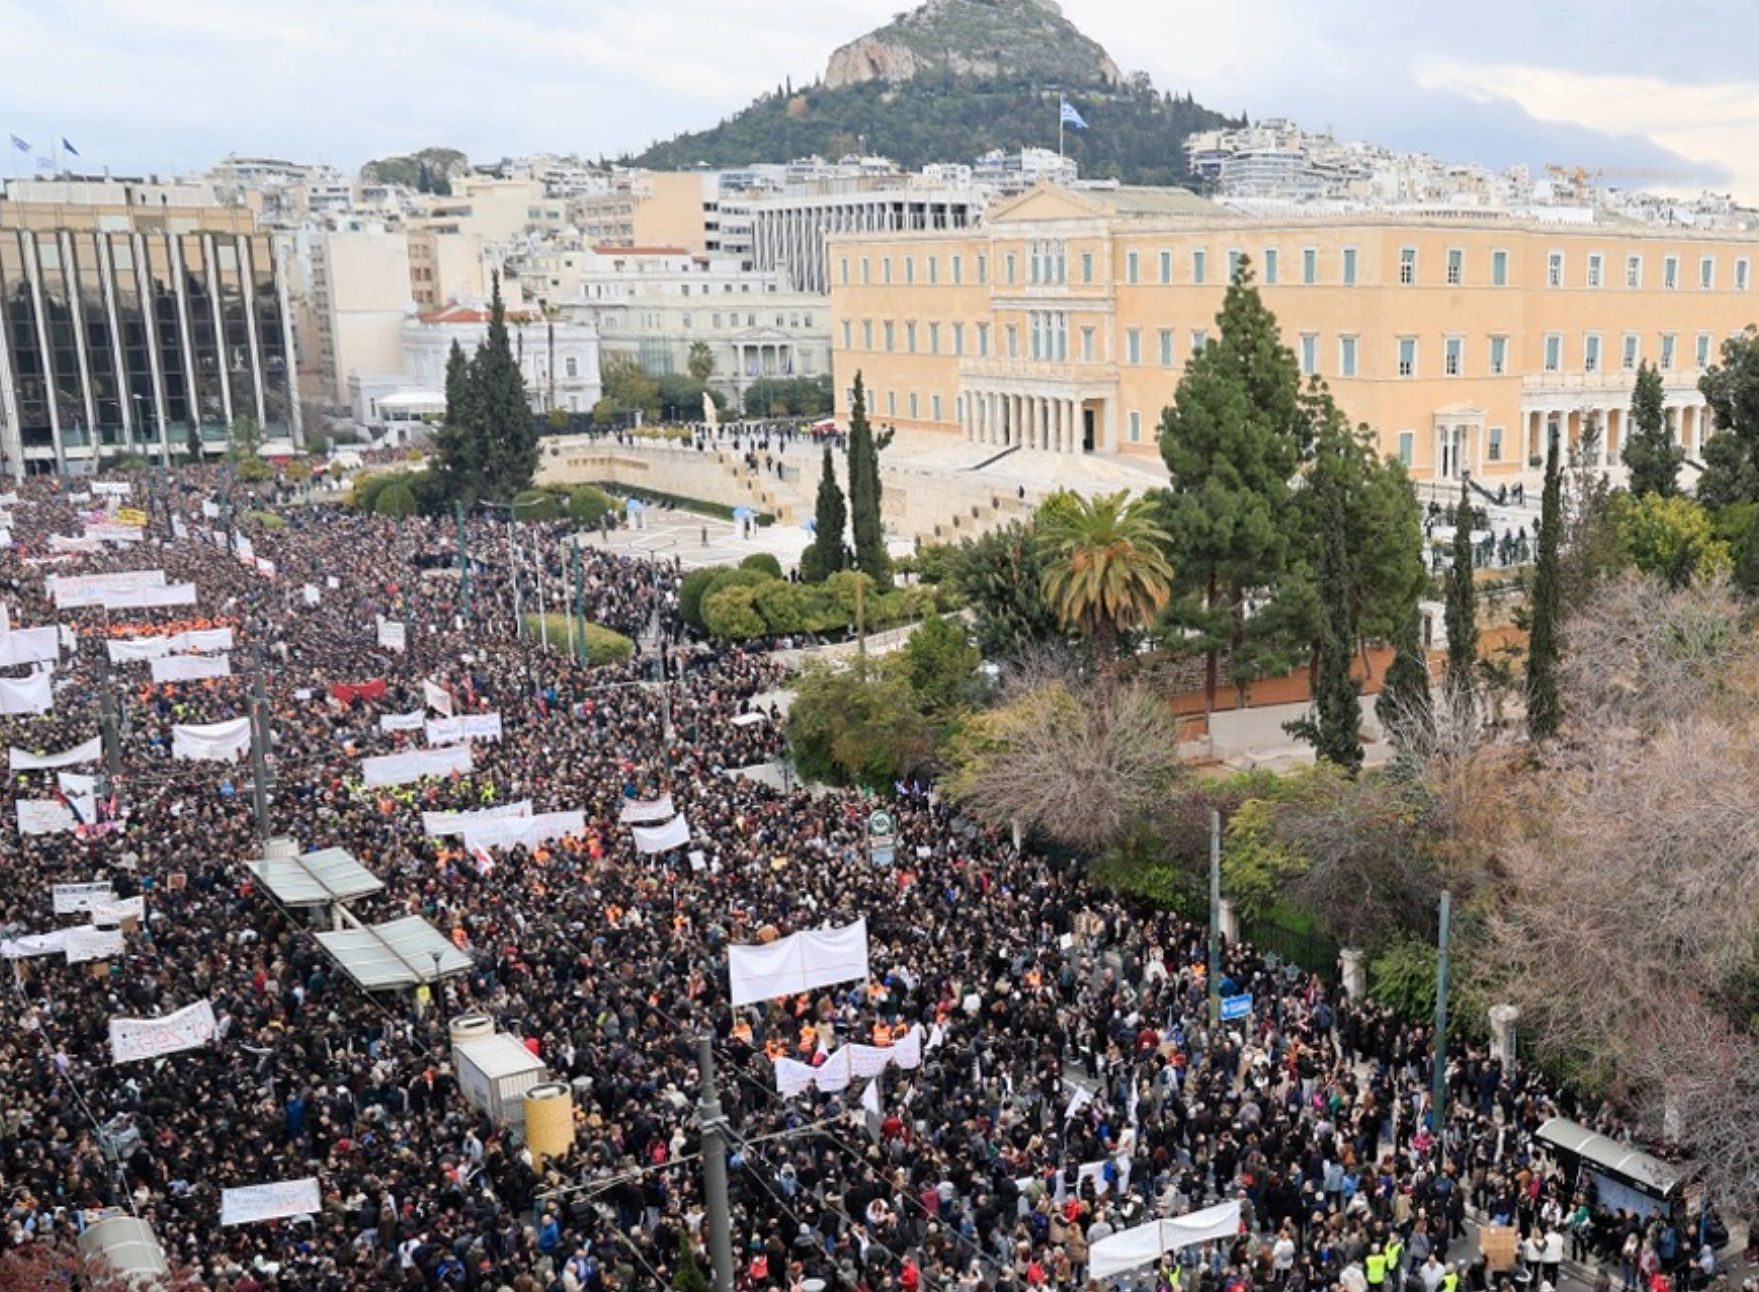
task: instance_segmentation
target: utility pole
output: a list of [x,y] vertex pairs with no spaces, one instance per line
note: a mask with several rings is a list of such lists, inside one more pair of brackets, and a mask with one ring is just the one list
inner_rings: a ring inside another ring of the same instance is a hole
[[465,515],[462,500],[454,500],[454,512],[460,581],[460,598],[462,617],[467,624],[471,618],[470,603],[470,577],[465,528]]
[[1446,1062],[1448,1019],[1448,986],[1451,900],[1450,893],[1444,889],[1440,898],[1436,1008],[1432,1084],[1432,1112],[1433,1130],[1438,1161],[1445,1152],[1443,1143],[1445,1126]]
[[264,664],[260,644],[253,649],[252,692],[251,714],[252,722],[252,764],[254,785],[253,794],[256,822],[261,840],[266,844],[271,832],[267,751],[270,735],[268,704],[264,682]]
[[518,554],[514,525],[515,521],[515,507],[509,503],[508,510],[509,569],[512,581],[513,604],[516,636],[523,640],[522,604],[519,579]]
[[1219,810],[1212,808],[1210,816],[1210,917],[1208,967],[1208,986],[1209,1014],[1212,1027],[1219,1025],[1221,1006],[1220,983],[1221,977],[1220,858],[1221,828]]
[[[567,604],[568,624],[568,648],[571,663],[578,659],[576,648],[576,617],[583,613],[584,604],[580,594],[581,574],[578,531],[571,536],[569,559],[568,589],[564,597]],[[584,635],[584,625],[580,631]]]
[[698,1110],[702,1136],[704,1169],[704,1185],[714,1292],[732,1292],[734,1286],[731,1223],[726,1160],[729,1140],[727,1123],[720,1104],[716,1085],[712,1035],[704,1034],[698,1038],[698,1057],[701,1087]]
[[99,796],[107,800],[113,792],[121,771],[120,734],[108,655],[108,642],[99,642],[100,723],[102,736],[104,773]]
[[865,581],[861,574],[857,571],[855,590],[855,622],[858,646],[858,656],[864,665],[866,657],[864,610],[865,596],[864,598]]

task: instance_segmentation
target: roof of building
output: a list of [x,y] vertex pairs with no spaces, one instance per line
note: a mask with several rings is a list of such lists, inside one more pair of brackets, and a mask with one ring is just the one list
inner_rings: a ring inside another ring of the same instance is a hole
[[[454,302],[445,306],[418,314],[417,318],[422,324],[437,325],[485,324],[491,321],[491,312],[484,307]],[[536,321],[537,315],[524,311],[507,311],[504,318],[509,322]]]
[[1122,216],[1198,215],[1216,215],[1224,213],[1224,208],[1194,192],[1183,188],[1130,186],[1109,190],[1078,190],[1084,198],[1107,207],[1115,214]]
[[384,883],[368,871],[345,849],[335,847],[289,857],[269,856],[245,862],[246,867],[284,906],[322,905],[373,894],[383,890]]
[[693,254],[686,248],[675,246],[620,246],[608,244],[599,244],[592,247],[593,252],[600,255],[615,256],[685,256]]
[[470,970],[472,958],[456,947],[448,937],[419,916],[410,916],[372,926],[315,933],[317,941],[359,985],[370,990],[430,983],[449,975]]

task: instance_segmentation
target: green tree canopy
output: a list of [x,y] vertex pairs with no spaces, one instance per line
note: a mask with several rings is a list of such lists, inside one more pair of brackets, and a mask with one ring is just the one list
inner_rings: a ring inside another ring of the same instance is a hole
[[1629,489],[1639,498],[1653,493],[1668,497],[1678,491],[1677,476],[1684,457],[1684,448],[1670,440],[1664,412],[1664,386],[1660,371],[1644,361],[1638,367],[1629,416],[1630,425],[1622,450],[1622,460],[1629,470]]
[[1750,325],[1742,334],[1724,341],[1720,363],[1709,368],[1698,384],[1711,409],[1714,431],[1703,447],[1705,470],[1696,487],[1698,499],[1714,509],[1740,502],[1759,501],[1759,328]]
[[1014,521],[974,539],[968,539],[950,551],[951,565],[948,581],[973,612],[976,641],[986,657],[996,660],[1010,659],[1034,644],[1057,636],[1059,622],[1043,596],[1044,559],[1036,528],[1022,521]]
[[813,541],[802,555],[800,567],[802,578],[809,582],[821,582],[827,577],[847,567],[848,553],[844,537],[847,525],[847,511],[843,492],[836,479],[833,450],[827,443],[823,451],[821,475],[816,498]]
[[513,354],[498,274],[494,274],[487,336],[473,361],[471,379],[474,392],[470,402],[477,421],[477,439],[482,448],[484,493],[495,500],[507,501],[530,484],[537,468],[539,431],[530,409],[522,375]]
[[1176,583],[1170,618],[1192,646],[1207,653],[1206,704],[1214,708],[1221,650],[1226,646],[1236,657],[1236,675],[1251,655],[1247,636],[1272,629],[1276,616],[1247,613],[1248,596],[1271,600],[1288,572],[1294,505],[1290,484],[1309,444],[1310,426],[1301,404],[1298,368],[1292,353],[1281,344],[1276,322],[1255,289],[1249,260],[1242,256],[1217,317],[1219,337],[1192,358],[1160,423],[1160,448],[1172,479],[1164,508]]
[[857,371],[854,381],[847,449],[850,511],[855,564],[881,588],[888,587],[891,581],[890,560],[886,548],[881,506],[882,484],[879,473],[878,452],[883,445],[876,439],[868,419],[862,373]]
[[835,671],[812,664],[800,679],[788,717],[787,735],[796,765],[807,779],[840,785],[854,785],[882,791],[930,766],[935,746],[932,729],[903,675],[871,664]]

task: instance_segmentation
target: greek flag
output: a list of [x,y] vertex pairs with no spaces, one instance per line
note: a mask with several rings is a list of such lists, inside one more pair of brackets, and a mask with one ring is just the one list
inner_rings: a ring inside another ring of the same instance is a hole
[[10,139],[12,147],[19,152],[29,153],[32,145],[15,134],[11,134]]
[[1060,120],[1061,124],[1084,130],[1088,128],[1086,122],[1076,108],[1065,97],[1061,99],[1060,110]]
[[80,156],[79,150],[65,137],[62,137],[61,142],[63,150],[73,156]]

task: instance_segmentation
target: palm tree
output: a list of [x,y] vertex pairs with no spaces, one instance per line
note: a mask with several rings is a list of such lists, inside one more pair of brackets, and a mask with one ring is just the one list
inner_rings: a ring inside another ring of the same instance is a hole
[[1172,570],[1164,551],[1169,537],[1152,517],[1151,506],[1144,498],[1128,501],[1126,492],[1096,498],[1068,495],[1039,513],[1039,541],[1047,563],[1041,588],[1047,603],[1065,627],[1079,630],[1091,639],[1101,662],[1116,661],[1120,633],[1150,626],[1171,596]]

